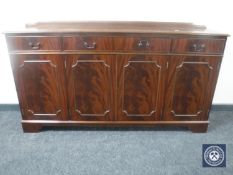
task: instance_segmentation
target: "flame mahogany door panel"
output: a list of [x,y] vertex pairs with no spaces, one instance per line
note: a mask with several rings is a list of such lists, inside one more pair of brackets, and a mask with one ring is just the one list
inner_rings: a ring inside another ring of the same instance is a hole
[[67,115],[66,94],[64,72],[65,74],[64,63],[60,55],[34,55],[29,54],[27,55],[17,55],[11,56],[11,62],[13,70],[14,76],[15,81],[20,104],[24,120],[67,120]]
[[122,121],[147,121],[160,120],[162,109],[163,99],[164,79],[165,75],[164,73],[167,56],[153,55],[123,55],[117,57],[117,120]]
[[67,55],[66,58],[67,62],[66,66],[67,70],[67,83],[69,102],[69,108],[71,120],[80,120],[86,121],[90,120],[99,121],[104,121],[113,120],[114,110],[114,104],[115,76],[114,72],[115,68],[113,61],[115,60],[115,56],[109,55]]
[[221,57],[217,56],[172,56],[169,62],[168,70],[167,75],[167,79],[164,111],[163,118],[165,120],[177,121],[178,120],[207,120],[209,111],[211,104],[215,86],[221,61]]

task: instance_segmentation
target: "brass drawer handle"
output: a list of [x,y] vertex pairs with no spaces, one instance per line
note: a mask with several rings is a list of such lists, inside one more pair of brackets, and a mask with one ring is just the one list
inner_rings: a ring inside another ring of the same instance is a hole
[[88,44],[90,43],[84,41],[83,44],[86,49],[95,49],[96,47],[96,43],[94,41],[92,44]]
[[34,50],[36,50],[40,49],[41,44],[39,43],[41,42],[38,42],[34,44],[33,42],[29,42],[29,46]]
[[137,44],[138,48],[146,48],[150,47],[150,42],[146,40],[140,40],[140,42],[139,40]]
[[205,44],[193,44],[191,48],[192,51],[195,52],[201,52],[205,51],[206,48]]

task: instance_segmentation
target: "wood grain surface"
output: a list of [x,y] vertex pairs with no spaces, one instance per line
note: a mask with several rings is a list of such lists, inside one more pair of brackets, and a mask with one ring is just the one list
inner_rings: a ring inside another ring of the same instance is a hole
[[112,119],[114,112],[114,100],[113,91],[115,90],[114,85],[115,79],[113,71],[115,70],[113,64],[114,56],[106,55],[66,55],[67,63],[67,85],[69,100],[69,106],[71,118],[73,120],[108,120]]
[[63,61],[59,55],[19,55],[17,56],[11,56],[11,61],[18,95],[20,104],[24,119],[35,119],[42,120],[46,119],[51,120],[63,120],[67,119],[66,95],[65,82],[65,74]]
[[132,55],[125,55],[123,56],[118,56],[117,61],[117,120],[159,120],[161,113],[163,101],[164,77],[165,66],[166,60],[166,56],[150,56],[142,55],[144,56]]
[[175,56],[170,59],[167,75],[166,94],[165,101],[164,116],[163,116],[165,120],[201,120],[206,119],[209,111],[209,107],[211,103],[209,99],[212,88],[213,88],[212,83],[215,82],[218,74],[218,67],[222,60],[218,57],[198,56]]
[[13,36],[9,36],[8,38],[7,36],[8,45],[8,49],[11,51],[24,51],[28,50],[35,51],[57,51],[61,50],[61,38],[58,36]]
[[120,22],[116,23],[106,22],[91,22],[71,23],[39,23],[29,26],[37,30],[36,32],[15,32],[6,34],[6,38],[21,111],[23,120],[22,125],[25,132],[37,132],[44,126],[149,126],[162,125],[185,126],[194,132],[207,132],[208,119],[224,50],[227,35],[208,33],[204,26],[198,26],[188,23],[180,23]]

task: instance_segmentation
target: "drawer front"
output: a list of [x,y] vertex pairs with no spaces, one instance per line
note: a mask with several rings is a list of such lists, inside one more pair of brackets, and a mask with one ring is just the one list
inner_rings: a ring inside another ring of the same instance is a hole
[[186,38],[182,39],[175,39],[173,43],[173,47],[172,49],[173,53],[193,53],[210,54],[221,54],[224,52],[225,44],[225,40],[223,39],[189,39]]
[[167,53],[170,52],[171,39],[170,38],[156,37],[127,37],[125,38],[118,38],[116,43],[115,44],[117,48],[117,50],[130,51],[137,51],[141,52],[145,51],[150,52],[163,52]]
[[65,36],[63,39],[63,47],[65,51],[78,50],[83,50],[104,51],[136,51],[143,52],[141,51],[161,52],[169,52],[170,50],[171,39],[167,38],[155,38],[147,37],[149,38],[139,37],[119,37],[99,36]]
[[80,50],[98,50],[96,51],[104,50],[102,51],[110,50],[114,50],[113,44],[113,38],[111,37],[105,37],[87,36],[67,36],[63,37],[63,48],[65,51]]
[[58,35],[57,37],[55,36],[17,36],[11,37],[7,37],[8,47],[10,51],[20,51],[24,50],[43,51],[47,51],[45,50],[52,51],[56,51],[61,50],[61,39]]

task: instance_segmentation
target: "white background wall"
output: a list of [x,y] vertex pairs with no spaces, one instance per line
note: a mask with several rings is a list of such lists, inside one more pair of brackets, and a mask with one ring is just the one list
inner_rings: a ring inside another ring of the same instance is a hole
[[[156,21],[187,22],[193,22],[199,24],[204,24],[211,28],[231,34],[233,37],[233,21],[232,23],[233,9],[232,0],[197,0],[193,1],[183,0],[97,0],[86,0],[88,1],[82,0],[41,0],[37,1],[29,0],[0,0],[0,32],[5,30],[8,28],[14,28],[18,26],[22,26],[26,23],[30,22],[45,21],[51,21],[66,20],[70,21],[81,20],[111,20]],[[233,39],[231,36],[228,40],[219,78],[214,99],[214,103],[218,103],[233,104]],[[0,103],[18,103],[9,62],[4,36],[1,33],[0,38]]]

